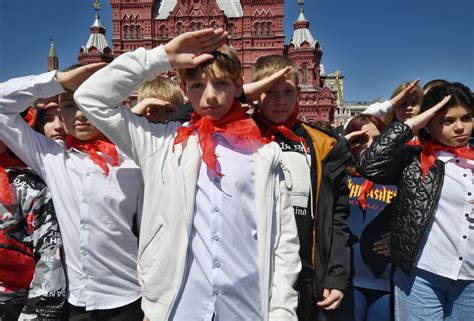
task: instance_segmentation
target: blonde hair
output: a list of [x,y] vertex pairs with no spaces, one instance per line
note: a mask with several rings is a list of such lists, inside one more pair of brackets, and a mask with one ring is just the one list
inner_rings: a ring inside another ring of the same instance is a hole
[[184,98],[182,93],[177,83],[171,79],[161,76],[159,76],[153,80],[143,83],[138,92],[138,102],[139,102],[146,98],[156,98],[168,101],[174,105],[179,109],[184,105]]
[[[413,89],[411,93],[409,95],[407,99],[411,99],[413,101],[414,105],[420,105],[424,95],[423,91],[419,85],[416,85]],[[404,82],[397,86],[390,96],[390,100],[396,96],[411,84],[410,82]],[[383,117],[383,122],[387,125],[396,120],[394,110],[392,110]]]
[[216,70],[221,77],[232,79],[235,83],[240,82],[242,78],[241,63],[236,50],[228,45],[223,45],[216,50],[213,54],[214,58],[201,64],[194,68],[184,68],[178,69],[179,80],[182,85],[186,86],[188,81],[194,79],[203,73],[208,76],[216,78]]
[[298,86],[299,80],[298,72],[298,68],[296,64],[286,56],[280,55],[269,55],[267,56],[263,56],[257,59],[256,63],[252,66],[252,76],[251,81],[255,82],[272,75],[274,73],[287,67],[291,67],[291,70],[286,77],[290,79],[294,82],[295,86]]

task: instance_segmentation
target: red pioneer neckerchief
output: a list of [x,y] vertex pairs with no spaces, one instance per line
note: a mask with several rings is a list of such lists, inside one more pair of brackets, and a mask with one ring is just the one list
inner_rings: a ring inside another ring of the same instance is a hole
[[0,156],[0,202],[8,207],[10,207],[12,203],[12,198],[8,175],[6,172],[5,168],[15,167],[20,168],[26,167],[24,163],[17,159],[13,157],[7,152]]
[[257,110],[257,117],[259,122],[264,128],[262,135],[263,137],[267,138],[271,141],[275,141],[275,133],[281,133],[285,137],[291,140],[298,142],[305,143],[305,138],[298,136],[293,132],[292,128],[297,124],[302,124],[297,118],[298,113],[298,109],[296,106],[289,119],[284,123],[278,125],[274,124],[266,118],[260,109]]
[[119,165],[119,159],[117,150],[115,145],[105,138],[89,142],[87,141],[81,141],[74,137],[69,135],[66,139],[66,148],[75,148],[81,151],[88,153],[92,161],[100,167],[101,167],[105,175],[108,175],[110,169],[107,167],[107,163],[97,152],[99,151],[109,156],[113,159],[112,166],[116,166]]
[[213,139],[213,133],[218,132],[233,134],[241,139],[251,139],[261,141],[261,133],[254,121],[247,116],[243,111],[239,102],[234,101],[228,114],[221,119],[216,121],[212,121],[206,117],[202,117],[196,113],[193,113],[190,122],[191,126],[187,127],[182,127],[178,129],[174,144],[175,145],[186,141],[195,129],[198,134],[199,142],[202,152],[202,159],[206,165],[218,175],[223,177],[223,174],[217,171],[217,158],[215,154],[215,143]]
[[421,168],[422,170],[422,175],[425,175],[434,164],[436,159],[436,152],[441,151],[446,151],[451,153],[458,157],[467,159],[474,160],[474,151],[472,147],[464,146],[455,147],[444,145],[436,142],[430,141],[420,143],[423,148],[420,157]]

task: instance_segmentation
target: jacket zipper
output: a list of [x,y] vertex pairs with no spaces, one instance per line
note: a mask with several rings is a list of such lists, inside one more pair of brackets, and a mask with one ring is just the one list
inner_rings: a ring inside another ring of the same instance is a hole
[[[263,311],[264,313],[263,320],[269,320],[269,291],[271,290],[270,279],[270,267],[269,265],[271,261],[270,249],[271,241],[271,237],[273,218],[272,214],[274,206],[274,200],[275,194],[274,196],[275,186],[275,179],[271,180],[270,190],[271,194],[269,208],[268,206],[267,223],[267,238],[265,252],[266,250],[265,256],[264,283],[266,287],[265,298],[267,299],[263,302],[265,306]],[[278,163],[273,165],[272,170],[275,174]],[[265,289],[261,289],[262,292]]]
[[[414,258],[411,263],[410,272],[410,274],[413,269],[413,265],[418,255],[420,243],[426,230],[426,228],[434,213],[434,208],[437,206],[435,206],[431,208],[431,213],[430,213],[428,221],[424,224],[421,236],[417,241],[417,247],[416,249]],[[443,184],[444,184],[444,166],[443,164],[441,177],[442,177],[441,183],[437,191],[434,204],[438,204]]]

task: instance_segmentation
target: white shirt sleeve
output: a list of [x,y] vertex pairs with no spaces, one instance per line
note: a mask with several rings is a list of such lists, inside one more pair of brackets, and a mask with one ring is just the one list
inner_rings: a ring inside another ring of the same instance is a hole
[[370,115],[374,115],[382,118],[383,117],[388,113],[392,111],[393,107],[390,101],[391,100],[387,100],[383,102],[377,102],[373,104],[372,104],[363,111],[362,114]]
[[46,98],[54,96],[64,92],[64,90],[55,78],[55,72],[50,72],[39,75],[12,79],[6,82],[0,84],[0,138],[13,153],[42,177],[44,179],[44,168],[43,163],[44,155],[54,152],[63,152],[63,147],[52,140],[33,130],[24,120],[19,114],[25,110],[39,98]]
[[134,89],[143,81],[149,81],[171,68],[166,52],[162,46],[149,50],[140,48],[132,52],[122,54],[106,67],[98,71],[79,87],[74,96],[76,102],[87,118],[121,150],[138,164],[143,160],[161,148],[165,143],[166,138],[174,134],[180,123],[152,124],[144,117],[136,115],[127,108],[121,106],[122,102],[131,95]]

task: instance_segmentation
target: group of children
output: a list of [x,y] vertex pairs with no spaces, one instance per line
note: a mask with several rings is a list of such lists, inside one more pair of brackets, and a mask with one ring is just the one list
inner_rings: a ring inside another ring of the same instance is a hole
[[[142,48],[122,55],[109,64],[93,64],[64,71],[14,79],[0,85],[1,194],[2,212],[0,224],[4,236],[0,248],[0,317],[4,320],[177,320],[390,320],[391,257],[395,267],[395,316],[397,320],[426,320],[419,306],[424,300],[413,288],[443,283],[444,297],[437,310],[440,320],[466,315],[470,308],[464,304],[472,287],[471,220],[472,152],[466,146],[471,134],[473,101],[469,88],[450,83],[433,88],[423,97],[422,113],[401,119],[398,105],[406,110],[418,81],[408,84],[391,98],[396,120],[384,130],[385,125],[379,117],[367,114],[355,117],[346,129],[346,138],[301,122],[297,117],[298,71],[291,59],[276,55],[259,58],[252,69],[252,86],[242,84],[241,65],[235,50],[226,45],[227,31],[207,29],[181,35],[164,45],[150,50]],[[188,122],[167,121],[183,104],[182,90],[194,110]],[[246,98],[258,101],[258,107],[251,117],[245,113],[239,101]],[[141,84],[138,104],[129,110],[121,104]],[[20,114],[35,103],[38,111],[32,127]],[[177,68],[181,88],[160,74]],[[368,312],[376,300],[383,311],[372,314]],[[13,255],[2,250],[15,248],[15,259],[2,262]],[[24,278],[19,282],[14,276],[19,270]],[[458,211],[466,211],[466,216],[454,217]],[[463,235],[456,243],[454,238],[460,230]],[[414,131],[420,139],[411,143]],[[441,253],[434,247],[442,243]]]

